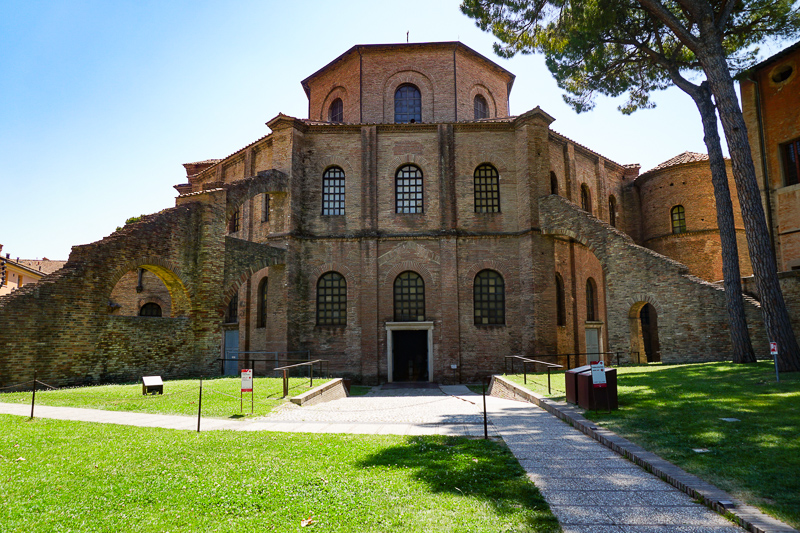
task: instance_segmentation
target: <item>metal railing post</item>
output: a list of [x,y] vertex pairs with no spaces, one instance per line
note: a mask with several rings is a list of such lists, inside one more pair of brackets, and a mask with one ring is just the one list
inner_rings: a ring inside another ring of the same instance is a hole
[[287,373],[288,369],[284,369],[283,372],[283,396],[285,399],[288,395],[288,380]]

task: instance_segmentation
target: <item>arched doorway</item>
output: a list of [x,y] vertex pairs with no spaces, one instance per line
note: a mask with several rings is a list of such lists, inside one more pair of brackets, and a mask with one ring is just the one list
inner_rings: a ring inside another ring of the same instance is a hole
[[658,335],[658,321],[656,308],[651,304],[647,302],[637,302],[631,308],[629,314],[629,320],[631,328],[631,362],[635,363],[656,362],[661,361],[661,356],[660,345]]

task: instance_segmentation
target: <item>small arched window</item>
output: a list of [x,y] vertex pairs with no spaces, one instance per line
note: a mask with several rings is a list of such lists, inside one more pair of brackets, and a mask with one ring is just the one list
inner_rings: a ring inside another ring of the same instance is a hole
[[394,282],[394,321],[425,321],[425,292],[424,281],[420,275],[411,271],[406,271],[397,276]]
[[262,328],[266,327],[267,319],[268,299],[268,278],[266,277],[260,281],[258,292],[258,304],[257,327]]
[[557,326],[566,326],[566,308],[564,282],[560,274],[556,273],[555,277],[556,287],[556,294]]
[[616,210],[617,204],[616,199],[612,194],[609,198],[609,222],[612,227],[616,227]]
[[347,321],[347,286],[345,278],[337,272],[329,272],[322,275],[319,279],[317,285],[317,325],[322,326],[345,326]]
[[597,321],[597,295],[596,284],[593,278],[588,278],[586,284],[586,321]]
[[396,212],[410,214],[423,213],[423,176],[421,170],[417,167],[413,165],[406,165],[397,170],[396,176]]
[[395,123],[416,123],[421,122],[421,95],[419,90],[416,86],[409,84],[399,86],[395,93]]
[[162,317],[162,310],[160,306],[156,303],[152,302],[148,302],[141,307],[139,312],[139,316],[154,317]]
[[677,234],[683,233],[687,231],[685,217],[685,211],[683,205],[676,205],[671,209],[671,213],[672,233]]
[[581,206],[583,210],[591,214],[592,213],[591,194],[589,189],[587,185],[583,184],[581,187]]
[[501,325],[505,324],[505,294],[503,277],[497,272],[493,270],[482,270],[476,276],[474,282],[473,297],[474,295],[474,321],[475,325]]
[[558,195],[558,180],[556,175],[552,170],[550,173],[550,190],[551,194],[553,194]]
[[343,102],[340,98],[336,98],[331,104],[329,110],[329,121],[338,123],[343,121]]
[[322,215],[345,215],[345,175],[343,170],[338,167],[331,167],[324,172],[322,183]]
[[482,164],[475,169],[474,176],[474,209],[476,213],[500,213],[499,187],[499,176],[497,170],[491,164]]
[[489,107],[486,100],[482,95],[479,94],[474,97],[474,119],[477,120],[482,119],[489,118]]

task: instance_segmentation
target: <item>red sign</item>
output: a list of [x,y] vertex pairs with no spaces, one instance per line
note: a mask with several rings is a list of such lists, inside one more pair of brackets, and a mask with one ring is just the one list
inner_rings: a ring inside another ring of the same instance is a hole
[[778,355],[778,349],[777,342],[770,342],[770,354],[774,356],[777,355]]
[[253,392],[253,369],[243,369],[241,372],[241,392]]
[[607,383],[604,368],[604,361],[594,361],[589,364],[591,364],[591,371],[593,387],[602,388],[607,386]]

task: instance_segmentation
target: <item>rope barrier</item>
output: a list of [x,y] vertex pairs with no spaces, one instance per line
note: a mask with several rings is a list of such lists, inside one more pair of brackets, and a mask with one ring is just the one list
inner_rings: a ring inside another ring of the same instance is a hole
[[[0,387],[0,390],[4,390],[14,388],[20,387],[28,384],[29,383],[33,383],[34,380],[30,380],[28,381],[12,385],[5,387]],[[18,391],[21,392],[27,392],[25,391]]]

